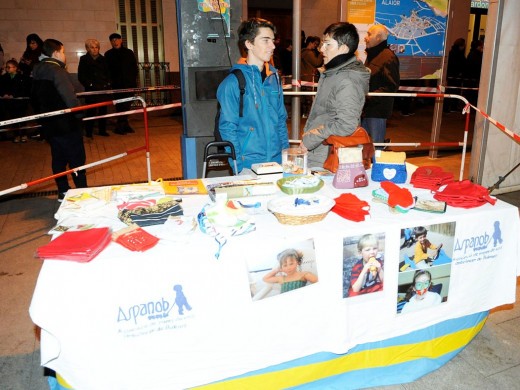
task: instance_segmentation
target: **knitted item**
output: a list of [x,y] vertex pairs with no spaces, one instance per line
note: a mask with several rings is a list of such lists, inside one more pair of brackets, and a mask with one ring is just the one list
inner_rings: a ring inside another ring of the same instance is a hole
[[496,199],[489,196],[489,193],[487,189],[477,184],[472,183],[468,180],[464,180],[462,181],[457,181],[449,183],[446,186],[442,191],[435,193],[433,197],[437,200],[446,202],[449,206],[465,208],[471,208],[478,207],[488,202],[492,205],[496,204]]
[[356,222],[360,222],[365,220],[365,216],[369,215],[369,211],[370,207],[368,203],[359,199],[355,195],[348,193],[344,193],[335,199],[335,205],[331,211],[346,219]]
[[377,151],[374,159],[374,163],[372,167],[371,178],[374,181],[391,181],[395,183],[405,183],[407,178],[407,174],[405,162],[406,156],[405,152],[391,152]]
[[381,151],[376,154],[375,159],[376,163],[400,164],[404,164],[406,159],[406,153],[404,152],[397,152]]
[[418,167],[411,177],[410,182],[415,188],[421,188],[428,189],[436,191],[442,186],[454,181],[452,173],[446,172],[440,167],[436,166],[425,166],[421,167]]
[[412,195],[410,191],[406,188],[402,188],[398,186],[392,182],[388,181],[381,182],[381,187],[388,195],[388,205],[395,208],[408,209],[413,208],[414,204],[414,200]]

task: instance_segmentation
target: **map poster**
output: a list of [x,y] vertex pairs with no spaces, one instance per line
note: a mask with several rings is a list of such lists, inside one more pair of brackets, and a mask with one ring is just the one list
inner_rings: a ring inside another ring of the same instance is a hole
[[390,33],[388,40],[389,45],[393,48],[397,55],[418,56],[443,56],[447,18],[448,0],[377,0],[376,11],[376,23],[385,25]]
[[366,24],[373,24],[375,19],[375,6],[376,0],[348,0],[347,16],[347,20],[351,23]]

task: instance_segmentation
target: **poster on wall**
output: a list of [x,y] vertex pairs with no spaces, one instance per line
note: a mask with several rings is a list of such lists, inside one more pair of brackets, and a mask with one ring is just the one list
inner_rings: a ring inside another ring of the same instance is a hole
[[[381,24],[386,26],[389,31],[388,43],[390,47],[399,57],[401,79],[437,79],[441,77],[442,59],[444,52],[444,44],[446,31],[448,7],[448,0],[348,0],[347,5],[347,21],[356,24],[360,35],[360,46],[358,50],[358,55],[363,62],[365,60],[364,45],[363,39],[370,26],[374,24]],[[365,7],[364,12],[360,12],[361,7]]]
[[[198,10],[202,12],[211,14],[211,21],[217,24],[221,24],[222,25],[220,29],[225,31],[225,36],[230,38],[230,5],[229,1],[209,0],[198,0]],[[221,34],[209,34],[208,37],[217,37]]]

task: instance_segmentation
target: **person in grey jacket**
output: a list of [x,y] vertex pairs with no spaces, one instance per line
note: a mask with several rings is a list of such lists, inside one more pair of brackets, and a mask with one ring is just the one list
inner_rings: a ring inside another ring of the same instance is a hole
[[322,49],[325,70],[321,73],[317,93],[308,119],[304,128],[304,132],[300,148],[308,151],[308,167],[322,167],[328,155],[330,146],[321,143],[331,135],[346,136],[353,134],[360,122],[361,113],[369,87],[370,72],[355,56],[359,41],[359,37],[356,27],[352,24],[345,22],[337,22],[325,28]]

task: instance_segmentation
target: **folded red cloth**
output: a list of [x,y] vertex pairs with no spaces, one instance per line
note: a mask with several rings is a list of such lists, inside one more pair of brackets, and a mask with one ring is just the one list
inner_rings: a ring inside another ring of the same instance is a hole
[[452,173],[446,172],[441,167],[435,166],[424,166],[422,167],[418,167],[414,172],[411,177],[410,182],[415,188],[423,188],[427,189],[436,190],[442,186],[450,182],[454,181],[454,176]]
[[435,193],[433,197],[437,200],[446,202],[450,206],[464,208],[472,208],[481,206],[487,202],[493,205],[496,203],[496,199],[489,196],[489,191],[484,187],[467,180],[463,180],[450,183],[449,182],[443,190]]
[[344,193],[335,199],[335,205],[332,209],[333,212],[346,219],[357,222],[365,221],[365,216],[369,215],[369,211],[370,207],[368,203],[359,199],[354,195],[350,193]]
[[413,197],[411,193],[408,189],[400,187],[394,183],[389,181],[384,181],[380,183],[382,189],[388,193],[388,200],[387,202],[390,207],[394,207],[398,206],[404,209],[411,207],[414,203]]
[[96,228],[80,231],[65,232],[49,243],[37,249],[36,256],[43,259],[67,260],[81,262],[89,262],[95,257],[110,243],[111,239],[110,229],[106,227],[104,228]]

